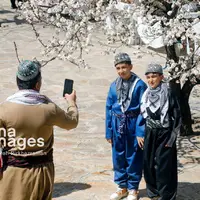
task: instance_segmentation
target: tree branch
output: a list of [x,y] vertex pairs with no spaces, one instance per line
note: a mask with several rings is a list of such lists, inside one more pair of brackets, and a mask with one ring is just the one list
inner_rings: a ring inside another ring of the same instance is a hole
[[15,41],[14,44],[16,55],[17,58],[19,63],[20,63],[20,59],[19,59],[17,47]]

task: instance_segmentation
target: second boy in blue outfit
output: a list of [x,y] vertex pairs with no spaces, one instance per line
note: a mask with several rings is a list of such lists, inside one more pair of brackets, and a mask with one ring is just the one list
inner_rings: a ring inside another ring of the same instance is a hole
[[136,200],[138,197],[138,189],[139,185],[142,175],[142,169],[143,153],[141,148],[143,145],[144,139],[144,120],[140,113],[140,104],[141,98],[143,94],[147,87],[145,83],[135,74],[131,72],[132,68],[131,60],[128,54],[124,53],[119,53],[115,58],[114,64],[116,68],[117,72],[119,76],[111,85],[108,94],[106,105],[106,138],[108,142],[112,144],[112,153],[114,173],[114,181],[118,186],[118,190],[110,196],[110,200],[117,200],[121,199],[126,196],[128,200]]

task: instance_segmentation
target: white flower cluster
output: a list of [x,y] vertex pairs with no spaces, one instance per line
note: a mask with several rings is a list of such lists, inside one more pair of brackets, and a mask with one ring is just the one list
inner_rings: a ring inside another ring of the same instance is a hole
[[[163,30],[164,44],[167,46],[174,46],[176,55],[179,61],[177,63],[173,60],[168,61],[168,70],[170,79],[181,79],[183,76],[186,80],[189,79],[194,83],[197,80],[193,77],[199,77],[200,72],[199,68],[199,64],[200,48],[199,50],[200,42],[200,14],[198,10],[198,3],[189,1],[165,1],[163,4],[164,1],[149,0],[140,0],[143,6],[143,23],[146,23],[150,28],[154,22],[159,21],[161,22]],[[167,2],[169,3],[168,6],[165,6]],[[170,5],[172,9],[168,10]]]
[[[194,5],[190,6],[191,2],[186,0],[169,1],[149,0],[132,1],[135,3],[125,3],[121,0],[27,0],[22,6],[23,13],[26,17],[27,21],[31,23],[38,39],[44,47],[43,55],[49,56],[50,60],[55,58],[66,59],[80,66],[87,66],[82,58],[83,51],[88,51],[88,47],[91,43],[91,39],[94,31],[103,30],[109,41],[110,42],[118,42],[129,45],[137,44],[137,25],[140,23],[149,25],[149,31],[153,25],[158,22],[161,29],[160,28],[156,34],[163,35],[164,40],[164,44],[169,46],[174,45],[176,46],[176,53],[185,52],[183,56],[179,55],[179,63],[171,63],[169,70],[170,77],[173,78],[181,77],[183,73],[187,73],[188,77],[192,74],[197,74],[198,69],[195,72],[195,66],[198,66],[198,50],[200,38],[200,33],[198,33],[198,27],[194,28],[195,24],[199,24],[199,19]],[[53,35],[49,40],[44,42],[39,32],[35,27],[38,22],[46,27],[50,27]],[[77,55],[77,51],[80,52],[76,60],[74,55]],[[167,2],[169,6],[165,6]],[[190,62],[192,57],[193,61]]]
[[[66,59],[71,61],[80,66],[86,66],[82,57],[83,50],[85,50],[90,43],[91,34],[97,25],[101,24],[105,18],[106,9],[104,5],[106,0],[99,0],[95,1],[89,0],[84,0],[80,1],[76,0],[27,0],[22,6],[23,13],[25,16],[28,22],[32,25],[38,39],[43,44],[44,48],[43,54],[49,57],[51,61],[54,58]],[[48,41],[44,41],[40,35],[39,30],[36,29],[36,24],[41,24],[52,31],[52,37]],[[72,59],[73,57],[72,55],[77,53],[78,49],[80,52],[76,59]]]

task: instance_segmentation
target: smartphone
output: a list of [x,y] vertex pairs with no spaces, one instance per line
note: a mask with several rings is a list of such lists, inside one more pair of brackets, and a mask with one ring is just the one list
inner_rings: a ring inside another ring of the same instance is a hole
[[64,97],[66,93],[69,94],[71,94],[73,90],[73,83],[74,81],[70,79],[65,79],[64,85],[63,96]]

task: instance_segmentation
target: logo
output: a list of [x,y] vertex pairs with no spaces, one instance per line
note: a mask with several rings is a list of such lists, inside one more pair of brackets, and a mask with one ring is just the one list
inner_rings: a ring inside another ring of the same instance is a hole
[[44,145],[44,138],[41,137],[36,139],[32,137],[28,138],[17,137],[16,134],[16,130],[13,128],[6,129],[4,128],[0,128],[0,141],[1,145],[5,148],[17,148],[19,150],[23,150],[27,148],[25,147],[35,147],[35,146],[39,147],[43,147]]

